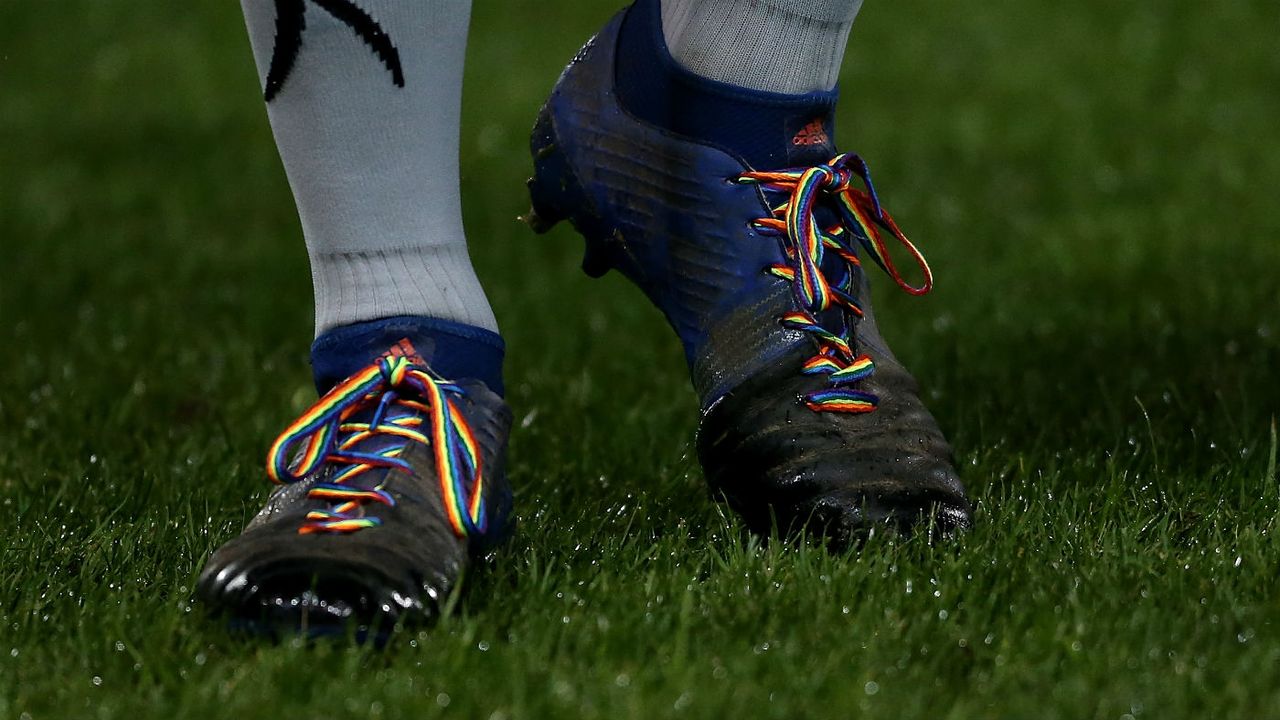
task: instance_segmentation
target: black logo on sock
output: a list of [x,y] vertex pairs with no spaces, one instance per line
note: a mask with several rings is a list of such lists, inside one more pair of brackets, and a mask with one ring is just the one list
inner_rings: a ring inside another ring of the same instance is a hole
[[393,83],[398,87],[404,87],[404,79],[398,52],[389,36],[371,16],[354,4],[353,0],[275,0],[276,14],[276,30],[275,43],[264,91],[264,99],[269,102],[279,93],[292,70],[302,43],[302,36],[305,29],[305,14],[307,2],[311,2],[352,29],[381,61],[392,77]]

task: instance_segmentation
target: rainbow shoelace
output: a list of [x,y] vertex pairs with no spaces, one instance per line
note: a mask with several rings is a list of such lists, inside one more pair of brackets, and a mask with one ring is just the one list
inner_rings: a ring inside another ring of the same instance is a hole
[[[394,508],[396,500],[384,487],[389,473],[372,490],[354,486],[351,480],[379,468],[413,471],[408,461],[400,457],[411,443],[421,443],[432,447],[444,507],[453,530],[458,537],[484,532],[487,526],[481,458],[475,435],[452,399],[463,394],[462,388],[434,377],[428,369],[404,357],[384,357],[334,387],[287,428],[270,447],[266,471],[273,482],[283,484],[294,483],[317,472],[325,462],[344,467],[310,489],[307,498],[333,502],[329,509],[310,511],[298,533],[349,533],[382,524],[380,518],[365,515],[365,503],[378,503]],[[361,451],[358,446],[374,437],[403,438],[403,443],[382,444],[377,451]],[[353,416],[376,405],[368,421],[356,421]]]
[[[806,394],[804,402],[813,411],[857,413],[873,412],[879,400],[874,395],[850,387],[874,373],[874,362],[865,354],[857,354],[850,343],[849,331],[854,321],[864,314],[854,296],[855,271],[862,266],[851,242],[851,235],[904,291],[919,296],[932,290],[932,272],[920,251],[909,241],[886,211],[881,207],[865,163],[858,155],[846,152],[819,166],[770,172],[745,172],[735,180],[787,195],[786,201],[773,208],[773,217],[755,219],[751,225],[761,233],[781,237],[786,261],[766,268],[770,274],[792,282],[800,310],[781,316],[783,326],[814,335],[820,351],[804,363],[802,373],[829,375],[827,388]],[[923,271],[924,282],[916,287],[905,280],[890,257],[882,229],[903,246]],[[821,228],[814,210],[823,199],[831,202],[840,219],[833,227]],[[842,311],[843,327],[836,333],[819,323],[818,315],[834,307]],[[834,282],[824,274],[822,267],[827,251],[835,254],[843,263],[843,271]],[[860,179],[864,188],[853,186]]]

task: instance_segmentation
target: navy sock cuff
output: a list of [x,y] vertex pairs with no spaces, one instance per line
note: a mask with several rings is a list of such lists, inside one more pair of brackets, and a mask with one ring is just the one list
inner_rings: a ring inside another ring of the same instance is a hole
[[662,29],[659,0],[637,0],[628,10],[618,33],[616,85],[619,99],[624,108],[638,119],[729,152],[757,170],[786,167],[828,161],[834,153],[834,113],[838,94],[837,90],[794,95],[774,93],[737,86],[700,76],[682,67],[668,49]]
[[442,377],[451,381],[474,379],[482,381],[495,393],[503,395],[502,364],[506,346],[499,335],[486,329],[447,320],[417,316],[397,316],[347,325],[329,330],[318,336],[311,347],[311,362],[318,391],[323,394],[339,382],[387,354],[405,355],[420,361]]

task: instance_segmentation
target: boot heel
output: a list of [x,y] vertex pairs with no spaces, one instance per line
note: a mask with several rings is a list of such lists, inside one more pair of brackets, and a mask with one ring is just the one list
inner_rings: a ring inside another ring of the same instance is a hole
[[557,142],[549,106],[544,106],[539,115],[531,136],[531,149],[534,165],[534,173],[527,183],[531,201],[531,210],[521,218],[535,233],[544,234],[562,220],[568,219],[583,237],[585,244],[582,266],[585,273],[592,277],[599,277],[607,273],[611,266],[608,239],[612,237],[612,231],[591,211],[584,191],[569,166],[568,160]]
[[530,146],[534,164],[534,174],[527,182],[531,203],[531,210],[522,218],[536,234],[544,234],[561,221],[569,217],[570,212],[567,206],[564,188],[560,187],[565,181],[566,163],[555,138],[549,107],[544,106],[539,114],[530,139]]

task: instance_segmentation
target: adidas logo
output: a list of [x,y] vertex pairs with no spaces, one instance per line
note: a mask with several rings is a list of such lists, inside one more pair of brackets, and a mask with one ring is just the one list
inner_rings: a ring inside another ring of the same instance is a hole
[[792,144],[796,146],[816,146],[829,144],[830,140],[823,123],[820,119],[814,119],[798,131],[792,139]]
[[425,361],[421,357],[416,349],[408,338],[403,338],[387,350],[383,355],[385,357],[403,357],[409,359],[412,363],[425,365]]

